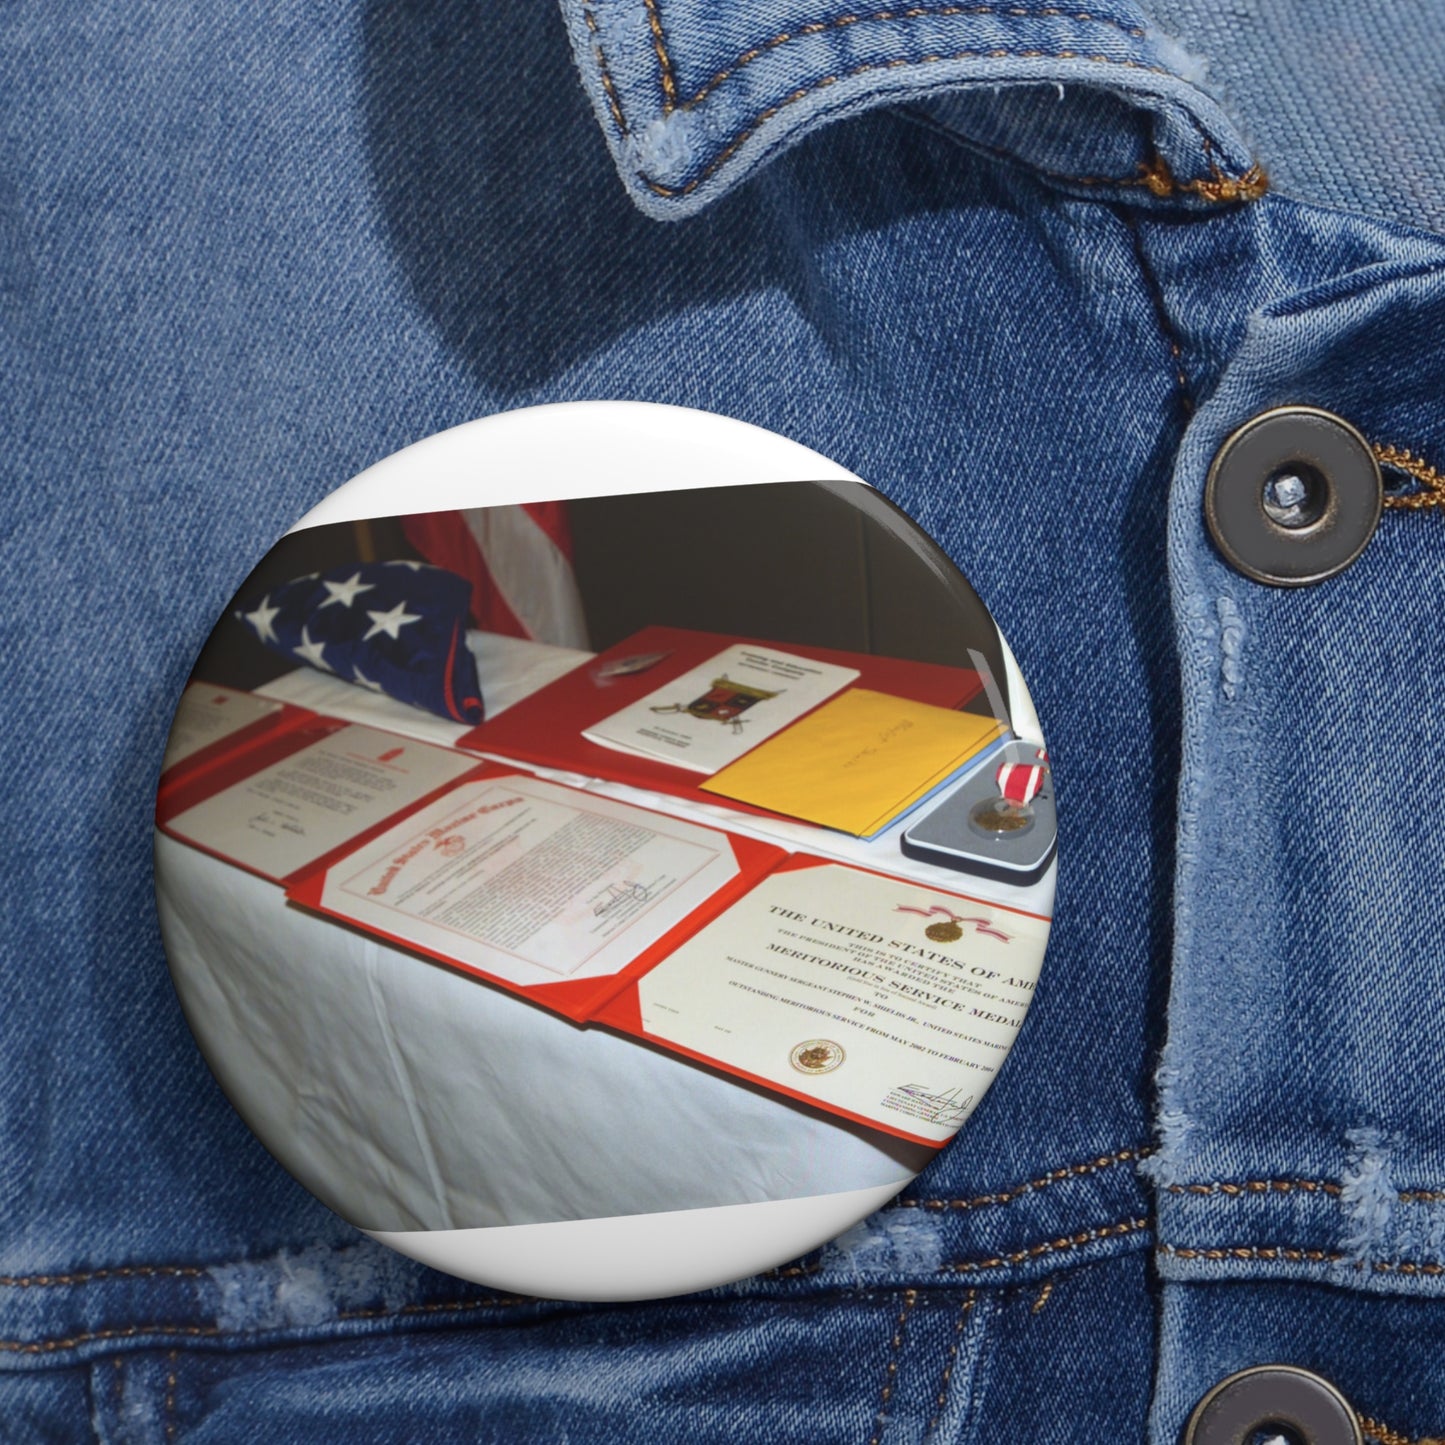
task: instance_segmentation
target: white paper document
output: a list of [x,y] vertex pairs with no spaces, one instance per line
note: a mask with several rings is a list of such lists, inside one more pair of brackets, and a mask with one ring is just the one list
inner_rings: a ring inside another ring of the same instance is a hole
[[285,879],[479,764],[475,757],[407,739],[378,729],[348,725],[217,793],[168,821],[167,831],[273,880]]
[[236,733],[265,717],[279,713],[283,709],[280,703],[248,692],[202,683],[192,683],[184,689],[173,720],[162,763],[162,772],[189,758],[204,748]]
[[1043,918],[834,864],[773,873],[644,976],[637,984],[643,1028],[651,1036],[912,1138],[943,1143],[960,1127],[982,1095],[1013,1042],[1035,987],[1050,924]]
[[618,973],[740,872],[730,842],[722,833],[532,778],[507,776],[468,782],[416,813],[330,869],[318,900],[322,908],[411,945],[521,986]]
[[583,735],[595,743],[706,774],[718,771],[858,679],[857,670],[800,657],[774,649],[737,644],[586,730]]

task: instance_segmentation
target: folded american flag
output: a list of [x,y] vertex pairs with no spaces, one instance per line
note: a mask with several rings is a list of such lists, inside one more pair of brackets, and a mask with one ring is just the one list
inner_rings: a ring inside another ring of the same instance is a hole
[[466,647],[465,634],[471,590],[469,582],[449,571],[412,560],[350,564],[295,579],[240,607],[235,615],[252,629],[257,638],[278,653],[448,719],[474,724],[483,720],[483,707],[474,658]]

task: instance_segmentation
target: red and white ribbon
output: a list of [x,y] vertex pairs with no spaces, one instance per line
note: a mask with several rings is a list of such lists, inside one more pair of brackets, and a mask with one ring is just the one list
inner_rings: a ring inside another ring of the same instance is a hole
[[1022,805],[1028,803],[1036,796],[1043,784],[1047,771],[1046,766],[1039,764],[1002,763],[996,771],[996,784],[1002,797],[1011,802]]

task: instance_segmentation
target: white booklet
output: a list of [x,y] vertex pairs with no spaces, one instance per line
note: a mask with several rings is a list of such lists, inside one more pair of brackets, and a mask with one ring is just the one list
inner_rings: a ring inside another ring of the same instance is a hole
[[583,736],[594,743],[709,775],[728,765],[859,678],[858,670],[816,661],[773,649],[738,643],[584,731]]

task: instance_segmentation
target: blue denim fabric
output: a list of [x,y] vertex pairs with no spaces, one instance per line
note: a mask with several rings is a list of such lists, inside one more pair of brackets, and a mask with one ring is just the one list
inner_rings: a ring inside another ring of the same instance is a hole
[[[1323,1371],[1381,1428],[1407,1440],[1445,1427],[1441,950],[1441,520],[1429,511],[1389,511],[1361,561],[1332,582],[1285,594],[1244,581],[1213,553],[1200,517],[1202,478],[1222,437],[1263,407],[1290,400],[1336,409],[1373,441],[1445,468],[1439,342],[1445,322],[1445,242],[1431,233],[1274,195],[1195,62],[1135,8],[947,7],[851,22],[843,5],[703,7],[681,0],[512,13],[455,0],[235,9],[102,0],[63,9],[17,0],[0,17],[0,463],[6,484],[3,617],[11,848],[0,1019],[0,1439],[639,1440],[1174,1440],[1192,1402],[1226,1370],[1276,1357]],[[480,414],[536,402],[619,396],[710,408],[787,433],[869,478],[943,541],[997,616],[1030,680],[1054,757],[1063,835],[1057,922],[1037,999],[1014,1054],[967,1130],[896,1205],[795,1267],[693,1300],[612,1308],[511,1301],[430,1273],[362,1240],[282,1174],[231,1113],[190,1042],[168,983],[150,900],[150,804],[168,714],[201,641],[255,557],[333,485],[409,441]]]

